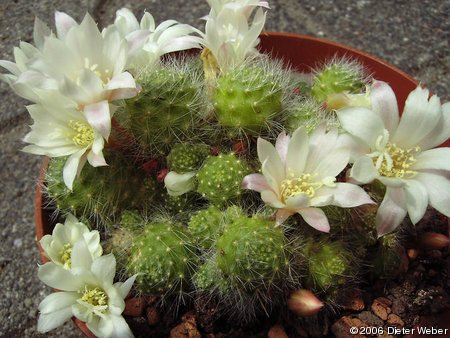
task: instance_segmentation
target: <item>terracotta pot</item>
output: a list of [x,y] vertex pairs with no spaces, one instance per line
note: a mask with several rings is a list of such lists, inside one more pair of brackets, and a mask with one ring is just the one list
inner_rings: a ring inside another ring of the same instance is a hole
[[[383,61],[362,51],[323,39],[307,36],[287,33],[269,32],[261,34],[260,50],[271,55],[275,58],[281,58],[291,65],[294,69],[304,72],[308,72],[311,68],[318,65],[335,56],[346,56],[356,60],[363,64],[367,69],[376,79],[385,81],[391,86],[396,94],[399,105],[399,110],[401,113],[405,101],[409,93],[417,87],[418,81],[402,71]],[[48,164],[47,157],[43,162],[36,191],[35,206],[36,237],[38,242],[46,234],[51,234],[54,224],[51,218],[49,211],[44,208],[42,191],[44,175]],[[75,323],[83,332],[87,337],[95,337],[87,328],[85,324],[78,320],[74,319]],[[41,248],[38,243],[42,262],[47,262],[48,260],[43,254]],[[448,140],[441,146],[450,146],[450,140]]]

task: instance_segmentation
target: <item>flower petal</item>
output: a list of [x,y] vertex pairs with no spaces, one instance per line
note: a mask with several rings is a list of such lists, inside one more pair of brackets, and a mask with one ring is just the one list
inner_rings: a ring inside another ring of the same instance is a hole
[[450,148],[434,148],[436,149],[431,149],[423,152],[416,156],[416,162],[411,168],[411,170],[427,170],[431,169],[440,170],[450,171]]
[[333,194],[334,198],[331,204],[337,206],[345,208],[349,208],[354,207],[365,204],[372,204],[376,203],[372,201],[367,193],[361,187],[348,183],[336,183],[336,187],[331,188],[327,187],[323,187],[319,190],[332,194]]
[[244,189],[255,190],[253,191],[261,192],[265,190],[271,190],[271,188],[268,184],[265,177],[263,175],[259,174],[251,174],[246,176],[245,176],[241,184],[241,188]]
[[288,150],[288,146],[290,142],[290,138],[283,130],[278,136],[275,145],[275,147],[279,155],[281,160],[284,165],[286,164],[286,159]]
[[67,291],[77,291],[84,286],[84,282],[79,279],[73,277],[75,276],[69,271],[53,263],[46,263],[46,264],[39,266],[38,274],[38,278],[44,283],[49,286],[60,290]]
[[350,177],[354,180],[361,184],[366,184],[371,182],[379,176],[379,174],[374,165],[373,160],[369,157],[364,155],[357,158],[350,171]]
[[309,152],[309,139],[306,132],[304,128],[300,127],[293,134],[288,146],[288,149],[286,159],[286,175],[293,174],[294,176],[298,176],[304,173],[306,162]]
[[96,154],[92,151],[89,151],[87,155],[87,159],[89,162],[91,166],[96,167],[102,166],[106,166],[108,165],[106,162],[104,157],[102,153],[98,154]]
[[124,72],[120,74],[113,77],[107,84],[106,89],[113,91],[109,98],[110,101],[129,98],[136,96],[138,92],[136,83],[132,75],[128,72]]
[[391,87],[386,83],[382,81],[374,81],[371,90],[371,100],[372,110],[380,116],[384,123],[385,128],[389,131],[390,134],[393,134],[396,129],[398,125],[399,119],[399,115],[396,97]]
[[356,137],[361,141],[365,143],[372,148],[374,148],[378,137],[383,134],[385,127],[381,118],[378,114],[364,107],[352,107],[338,110],[337,115],[341,124],[342,128],[352,135]]
[[72,317],[72,311],[71,306],[51,313],[40,314],[38,319],[37,330],[42,333],[50,331],[60,326]]
[[98,279],[107,284],[113,284],[114,277],[116,272],[116,260],[113,254],[109,254],[96,258],[92,263],[91,270]]
[[73,189],[73,183],[77,174],[79,170],[81,159],[85,152],[85,148],[71,155],[66,161],[63,171],[63,179],[66,186],[71,190]]
[[67,14],[63,12],[55,11],[55,24],[58,38],[63,40],[69,30],[73,27],[78,26],[77,22],[71,17]]
[[259,137],[257,143],[257,148],[258,156],[260,163],[264,164],[266,169],[275,180],[277,182],[281,182],[284,178],[284,167],[282,163],[281,159],[274,146],[269,142]]
[[123,299],[125,299],[132,287],[137,276],[137,274],[135,274],[127,279],[126,281],[122,283],[122,282],[115,283],[114,286],[116,287],[118,292],[122,298]]
[[70,307],[74,304],[79,297],[79,294],[76,292],[53,292],[41,301],[38,308],[41,314],[45,314],[61,310],[65,308]]
[[298,210],[302,208],[306,208],[310,206],[310,199],[308,195],[303,193],[299,193],[294,196],[289,197],[285,202],[287,208],[291,210]]
[[296,212],[286,209],[279,209],[276,214],[276,226],[278,226],[282,224],[288,218]]
[[421,182],[423,186],[425,186],[428,192],[429,196],[429,201],[430,205],[441,213],[450,218],[450,180],[448,176],[441,175],[433,173],[427,173],[421,172],[414,178]]
[[385,195],[383,200],[378,209],[376,216],[376,223],[378,238],[392,231],[398,227],[405,217],[407,212],[406,207],[406,199],[405,192],[403,188],[397,188],[387,187]]
[[195,177],[197,172],[188,172],[183,174],[179,174],[173,171],[171,171],[165,176],[164,180],[165,186],[169,195],[174,196],[179,196],[184,194],[195,189],[196,183]]
[[410,218],[412,223],[415,224],[421,220],[425,213],[429,202],[428,192],[425,186],[419,181],[410,179],[405,186],[406,207]]
[[108,140],[110,134],[111,128],[111,117],[110,113],[109,104],[107,100],[102,101],[85,106],[84,110],[84,114],[90,125],[102,135],[105,140]]
[[440,145],[446,141],[450,138],[450,101],[442,105],[442,116],[439,123],[437,125],[420,143],[422,150],[426,150]]
[[298,212],[302,217],[305,221],[307,223],[314,228],[322,232],[324,232],[328,233],[330,230],[330,226],[327,218],[325,214],[321,209],[317,208],[307,208],[299,211]]
[[440,121],[441,115],[441,106],[440,99],[434,95],[428,101],[429,91],[418,86],[415,90],[410,93],[405,103],[405,108],[396,131],[392,138],[392,141],[405,148],[411,148],[419,145],[424,139],[437,125]]
[[285,204],[281,202],[277,195],[272,191],[270,190],[266,190],[261,192],[261,197],[264,202],[269,205],[275,208],[284,208],[285,206]]

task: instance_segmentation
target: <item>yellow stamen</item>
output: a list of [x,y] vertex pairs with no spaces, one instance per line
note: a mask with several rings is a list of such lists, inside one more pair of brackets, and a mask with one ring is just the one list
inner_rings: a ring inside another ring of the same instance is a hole
[[416,175],[416,172],[410,169],[416,161],[415,155],[421,151],[420,147],[405,149],[399,147],[394,143],[387,143],[383,151],[368,155],[373,158],[374,164],[381,175],[386,177],[405,178],[410,178]]
[[85,285],[85,289],[82,295],[81,300],[94,306],[107,306],[108,302],[108,297],[104,291],[96,287],[97,288],[90,289],[86,286]]
[[330,186],[334,186],[334,178],[327,177],[326,179],[321,182],[313,181],[313,178],[318,175],[304,174],[299,175],[301,176],[295,176],[294,174],[290,174],[288,177],[281,182],[281,199],[284,204],[288,198],[295,196],[301,193],[306,194],[310,198],[314,197],[316,193],[316,190],[325,185]]
[[64,268],[69,269],[71,268],[71,259],[72,247],[70,243],[66,243],[68,244],[65,244],[63,250],[60,252],[61,260],[63,263]]
[[83,122],[79,121],[70,120],[69,123],[69,127],[73,129],[75,133],[76,133],[74,137],[72,137],[72,141],[77,145],[82,147],[86,147],[92,144],[94,140],[94,132],[92,128],[87,124]]

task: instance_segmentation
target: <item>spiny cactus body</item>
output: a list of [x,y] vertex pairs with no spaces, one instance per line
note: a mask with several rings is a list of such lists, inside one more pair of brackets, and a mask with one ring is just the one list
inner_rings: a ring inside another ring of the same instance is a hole
[[216,238],[221,234],[223,226],[223,220],[224,216],[221,210],[214,206],[210,206],[209,208],[201,210],[192,215],[188,225],[189,231],[192,236],[193,240],[196,241],[199,246],[202,250],[206,250],[210,248],[214,243]]
[[314,77],[311,94],[318,102],[326,102],[330,95],[342,93],[355,93],[362,92],[365,87],[366,78],[362,66],[357,63],[357,62],[345,59],[335,59],[326,64],[323,68],[317,71]]
[[224,72],[217,80],[217,87],[213,97],[214,106],[216,115],[219,122],[222,126],[231,128],[244,130],[245,132],[256,133],[272,125],[273,120],[282,113],[283,109],[284,86],[283,79],[283,71],[279,65],[261,64],[257,63],[255,64],[246,65]]
[[194,59],[185,59],[184,62],[172,60],[166,63],[159,69],[144,73],[137,79],[143,89],[136,97],[125,101],[124,113],[132,133],[145,153],[165,153],[172,144],[184,138],[191,138],[195,135],[193,131],[201,122],[206,106],[204,102],[204,84],[202,80],[201,68]]
[[203,144],[189,144],[185,143],[183,144],[176,144],[171,150],[167,158],[167,163],[170,169],[180,174],[196,170],[200,167],[205,159],[208,155],[210,146]]
[[185,282],[189,280],[191,274],[196,263],[196,256],[185,228],[166,222],[146,224],[142,233],[134,237],[130,250],[127,265],[127,270],[130,275],[138,273],[137,282],[138,289],[145,294],[156,292],[165,293],[171,291],[180,290]]
[[222,154],[218,156],[209,156],[205,161],[201,169],[198,171],[197,176],[198,184],[197,191],[211,203],[215,205],[222,205],[239,197],[241,193],[241,189],[240,186],[243,179],[249,172],[249,170],[245,162],[236,157],[234,154]]

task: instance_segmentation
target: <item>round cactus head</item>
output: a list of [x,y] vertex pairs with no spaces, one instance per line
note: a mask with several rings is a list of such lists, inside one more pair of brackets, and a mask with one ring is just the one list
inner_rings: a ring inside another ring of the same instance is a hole
[[218,156],[209,156],[205,161],[197,174],[198,186],[197,191],[213,205],[222,205],[235,200],[241,195],[241,183],[244,177],[248,174],[249,170],[245,162],[237,157],[233,154],[221,154]]
[[209,146],[204,144],[195,144],[181,143],[174,146],[167,157],[167,162],[170,169],[171,170],[181,174],[199,169],[205,159],[208,155],[209,151]]
[[189,280],[196,262],[195,248],[191,244],[191,242],[185,228],[166,222],[168,223],[153,223],[147,224],[141,234],[134,237],[130,250],[127,265],[127,270],[130,275],[138,273],[136,281],[138,289],[144,293],[165,293],[171,291],[181,290],[185,282]]

